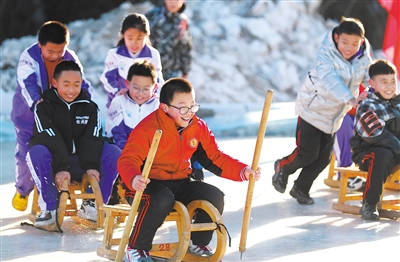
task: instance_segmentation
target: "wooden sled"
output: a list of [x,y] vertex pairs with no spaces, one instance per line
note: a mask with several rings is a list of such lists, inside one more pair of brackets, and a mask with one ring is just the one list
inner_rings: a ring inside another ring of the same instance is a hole
[[[43,229],[49,231],[62,231],[61,228],[65,216],[69,216],[76,222],[90,228],[95,229],[101,228],[104,223],[104,216],[101,216],[102,212],[98,212],[98,217],[96,222],[81,218],[77,216],[78,207],[76,201],[78,199],[95,199],[97,208],[99,208],[104,205],[100,188],[96,179],[91,177],[85,173],[80,183],[74,181],[68,186],[67,180],[64,180],[62,184],[62,188],[60,192],[59,201],[59,206],[57,210],[57,223],[46,227],[40,227]],[[38,204],[38,198],[39,198],[36,187],[35,187],[32,205],[31,212],[28,216],[29,220],[34,223],[37,215],[40,211],[40,208]],[[89,186],[92,188],[93,193],[86,193]]]

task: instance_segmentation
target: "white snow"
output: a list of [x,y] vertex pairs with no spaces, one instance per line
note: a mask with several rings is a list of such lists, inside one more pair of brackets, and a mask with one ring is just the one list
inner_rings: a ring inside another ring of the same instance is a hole
[[[317,49],[326,33],[337,24],[337,21],[326,21],[316,12],[320,1],[244,1],[188,0],[186,13],[191,20],[190,28],[194,44],[194,63],[188,78],[196,88],[197,102],[204,104],[262,104],[268,89],[274,89],[274,102],[293,102],[306,73],[313,65]],[[99,19],[78,20],[67,24],[71,34],[70,48],[77,53],[84,67],[85,74],[96,90],[95,101],[101,105],[100,109],[104,112],[105,97],[99,78],[102,72],[107,51],[116,45],[119,37],[119,31],[123,18],[130,13],[135,12],[144,13],[154,6],[149,2],[133,5],[129,2],[125,2],[120,7],[102,15]],[[21,52],[37,40],[37,36],[25,36],[18,39],[6,39],[0,47],[1,103],[1,113],[6,119],[11,109],[11,100],[15,85],[16,68]]]

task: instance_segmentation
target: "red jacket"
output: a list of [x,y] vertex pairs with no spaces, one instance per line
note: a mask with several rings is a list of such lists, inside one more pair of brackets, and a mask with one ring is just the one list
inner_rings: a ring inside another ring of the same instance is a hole
[[[236,181],[243,181],[245,178],[243,170],[247,165],[225,154],[219,149],[214,136],[204,121],[194,116],[190,124],[182,130],[178,131],[173,120],[159,108],[144,119],[133,129],[118,161],[118,171],[123,181],[128,188],[132,191],[132,179],[137,175],[141,175],[141,171],[150,148],[155,131],[159,129],[163,131],[160,141],[158,149],[149,174],[149,179],[166,180],[178,180],[188,178],[192,172],[190,162],[191,157],[200,144],[205,153],[207,161],[199,161],[204,167],[203,163],[207,163],[206,168],[212,167],[214,173],[218,173],[221,177]],[[214,172],[217,168],[220,172]]]

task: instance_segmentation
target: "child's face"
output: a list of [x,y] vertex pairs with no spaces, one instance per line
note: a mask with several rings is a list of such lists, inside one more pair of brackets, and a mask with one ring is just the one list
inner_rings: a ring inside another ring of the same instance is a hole
[[125,43],[125,44],[130,51],[134,54],[135,54],[141,50],[144,46],[146,42],[148,35],[139,30],[135,28],[129,28],[124,32],[123,36]]
[[165,0],[165,5],[168,11],[172,13],[174,13],[178,12],[181,8],[183,4],[186,1],[182,0]]
[[387,75],[377,75],[368,81],[373,89],[380,94],[383,98],[388,100],[394,97],[397,93],[397,82],[395,74],[391,74]]
[[154,83],[152,78],[147,76],[134,75],[131,80],[131,81],[126,80],[126,84],[128,88],[129,95],[137,104],[141,105],[147,101],[153,96],[155,87],[155,83]]
[[65,52],[67,44],[65,43],[61,44],[57,44],[49,42],[44,45],[40,45],[39,43],[39,47],[41,48],[41,52],[44,59],[48,60],[50,62],[55,62],[61,59]]
[[194,113],[189,109],[186,114],[182,115],[179,108],[190,108],[196,104],[195,101],[194,93],[193,92],[189,93],[179,93],[175,94],[169,106],[164,104],[161,106],[166,110],[164,110],[169,116],[171,118],[174,120],[177,127],[187,127],[189,123],[190,119],[191,120],[195,113]]
[[70,102],[74,101],[81,91],[82,77],[79,71],[63,71],[58,78],[59,79],[52,79],[52,85],[56,88],[60,97],[67,102]]
[[337,44],[339,52],[340,52],[343,57],[347,60],[348,60],[354,56],[358,51],[363,43],[363,39],[359,36],[355,35],[351,35],[343,33],[340,35],[334,34],[334,39]]

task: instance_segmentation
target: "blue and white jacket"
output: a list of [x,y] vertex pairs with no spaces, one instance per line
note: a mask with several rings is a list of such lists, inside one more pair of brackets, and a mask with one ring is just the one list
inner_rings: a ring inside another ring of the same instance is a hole
[[[44,62],[39,44],[37,43],[22,51],[17,69],[17,85],[13,100],[13,106],[11,114],[11,118],[17,128],[24,129],[26,128],[28,132],[32,133],[33,117],[33,109],[37,101],[41,99],[43,92],[51,88],[51,83],[48,82],[48,78]],[[81,67],[83,81],[81,88],[89,92],[89,98],[92,91],[92,89],[89,82],[85,78],[83,72],[83,68],[75,52],[67,48],[63,57],[62,60],[73,60]]]
[[340,127],[343,120],[344,116],[352,107],[346,104],[353,98],[357,98],[360,84],[367,88],[369,79],[368,72],[369,65],[372,61],[370,54],[370,47],[367,38],[364,42],[359,51],[351,61],[346,60],[340,53],[335,44],[333,38],[334,28],[325,37],[317,53],[317,59],[315,68],[309,71],[305,81],[301,87],[298,93],[295,105],[296,113],[303,119],[326,134],[335,134]]
[[109,50],[106,57],[105,62],[105,67],[100,79],[103,84],[103,86],[108,95],[108,101],[106,106],[108,108],[112,100],[117,92],[126,87],[125,81],[127,78],[128,72],[130,68],[135,62],[147,60],[149,62],[154,66],[157,72],[157,85],[158,83],[157,93],[159,93],[164,82],[162,72],[162,68],[160,56],[159,52],[154,48],[146,44],[141,50],[134,58],[125,45],[118,46]]
[[133,100],[129,97],[129,92],[124,95],[116,96],[112,101],[108,110],[106,121],[106,133],[108,137],[112,137],[116,145],[122,149],[123,149],[128,138],[131,132],[142,119],[143,119],[158,108],[160,103],[158,95],[155,95],[142,105],[139,105]]

